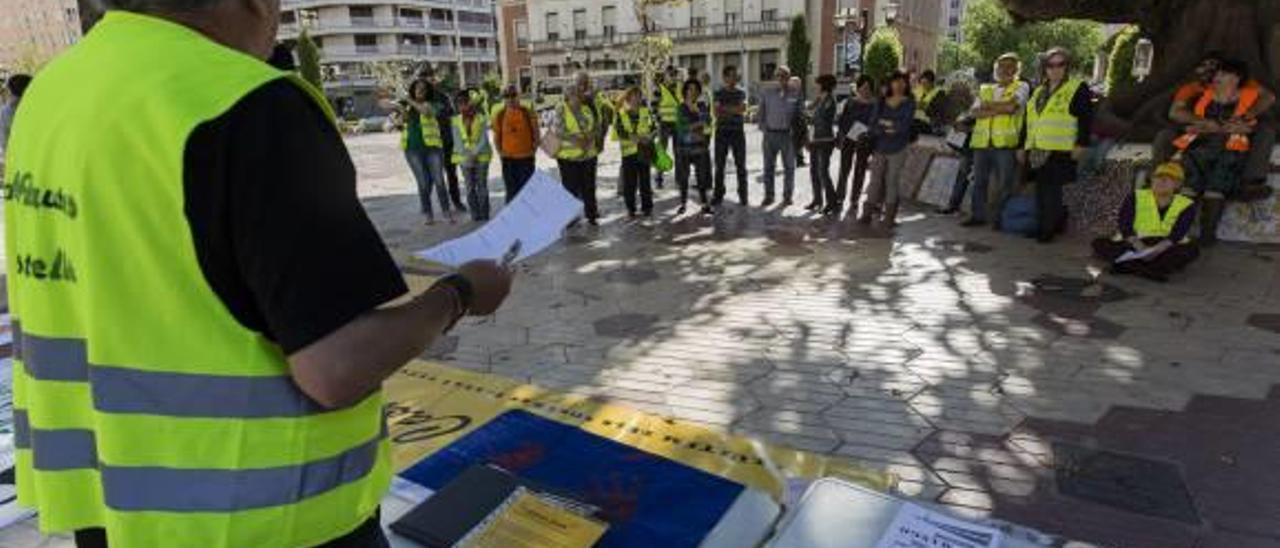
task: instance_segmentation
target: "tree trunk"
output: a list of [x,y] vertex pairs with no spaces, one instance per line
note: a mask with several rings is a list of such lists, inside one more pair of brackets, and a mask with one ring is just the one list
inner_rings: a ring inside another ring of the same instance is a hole
[[1026,20],[1039,20],[1064,17],[1096,19],[1101,21],[1137,23],[1156,48],[1152,73],[1143,83],[1108,98],[1103,107],[1103,119],[1111,122],[1131,140],[1149,140],[1165,122],[1173,91],[1192,74],[1195,67],[1207,52],[1216,51],[1249,64],[1251,75],[1275,91],[1280,75],[1280,0],[1001,0],[1015,17]]

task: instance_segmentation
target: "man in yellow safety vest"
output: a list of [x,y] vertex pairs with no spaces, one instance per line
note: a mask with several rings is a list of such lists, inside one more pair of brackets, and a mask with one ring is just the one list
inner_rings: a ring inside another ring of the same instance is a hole
[[407,292],[404,280],[357,198],[355,172],[323,94],[308,84],[263,62],[272,50],[280,15],[278,0],[105,0],[108,12],[82,40],[39,72],[16,115],[4,180],[22,191],[5,192],[5,246],[15,347],[13,416],[18,503],[38,510],[42,532],[74,533],[79,546],[159,547],[385,546],[377,511],[392,474],[380,384],[466,314],[490,314],[500,306],[510,288],[511,274],[493,262],[470,263],[403,304],[387,304]]
[[[1005,200],[1012,193],[1016,175],[1016,152],[1020,147],[1025,108],[1030,92],[1029,86],[1018,79],[1022,63],[1016,54],[1008,53],[999,57],[994,65],[995,82],[982,85],[971,112],[976,121],[970,142],[974,155],[974,179],[971,191],[971,215],[961,226],[979,226],[985,224],[989,216],[997,223]],[[989,182],[993,175],[997,178],[1000,193],[995,205],[988,212],[987,195]]]

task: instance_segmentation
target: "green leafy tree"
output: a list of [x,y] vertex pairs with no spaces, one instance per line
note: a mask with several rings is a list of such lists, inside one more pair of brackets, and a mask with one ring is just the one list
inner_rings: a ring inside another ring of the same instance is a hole
[[497,98],[501,96],[502,88],[502,80],[500,75],[495,72],[486,73],[481,85],[490,98]]
[[947,39],[941,42],[938,60],[940,75],[948,75],[961,71],[973,70],[978,71],[984,68],[982,59],[973,49],[965,44]]
[[1130,25],[1117,34],[1114,38],[1108,61],[1106,77],[1107,91],[1108,95],[1112,95],[1124,90],[1130,89],[1138,83],[1132,73],[1135,48],[1137,43],[1141,36],[1138,26]]
[[[1101,24],[1092,21],[1061,19],[1041,22],[1017,24],[1007,11],[995,0],[972,0],[967,9],[963,23],[966,46],[977,54],[984,69],[988,72],[995,58],[1007,52],[1017,53],[1028,71],[1035,70],[1038,55],[1053,47],[1064,47],[1072,56],[1076,74],[1089,74],[1094,54],[1102,43]],[[1035,76],[1025,72],[1023,76]]]
[[885,83],[892,74],[900,68],[903,54],[903,47],[896,32],[888,28],[880,28],[873,34],[867,46],[863,68],[864,72],[875,80],[878,85]]
[[322,86],[322,80],[319,48],[304,27],[299,36],[296,50],[299,62],[299,73],[302,78],[320,90]]
[[811,43],[808,37],[806,18],[804,14],[799,14],[792,19],[786,45],[786,61],[793,75],[800,77],[802,82],[807,82],[809,76],[812,71],[811,50]]

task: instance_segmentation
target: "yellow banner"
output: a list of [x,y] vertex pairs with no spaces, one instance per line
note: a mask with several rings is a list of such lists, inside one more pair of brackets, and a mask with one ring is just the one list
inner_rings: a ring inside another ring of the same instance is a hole
[[781,502],[788,478],[839,477],[883,492],[894,486],[894,477],[847,461],[765,444],[760,441],[715,431],[592,398],[555,392],[501,377],[456,369],[418,360],[404,367],[384,384],[388,403],[388,418],[395,468],[401,471],[509,410],[519,409],[552,419],[769,493]]

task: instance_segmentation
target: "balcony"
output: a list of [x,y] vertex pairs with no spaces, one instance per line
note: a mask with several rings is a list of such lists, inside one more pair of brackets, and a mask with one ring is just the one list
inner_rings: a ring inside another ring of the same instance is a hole
[[446,31],[452,31],[454,28],[454,24],[452,20],[438,19],[430,19],[428,25],[429,30]]
[[489,3],[484,0],[398,0],[391,2],[384,0],[282,0],[281,5],[283,9],[292,9],[324,6],[365,5],[381,5],[392,4],[409,7],[418,6],[444,8],[464,7],[469,8],[489,8]]
[[474,47],[461,47],[461,56],[465,59],[496,59],[496,49],[492,48]]
[[484,23],[463,21],[459,23],[459,29],[464,32],[475,33],[493,33],[495,29],[493,22]]
[[363,55],[374,55],[382,52],[382,48],[377,44],[355,44],[355,53]]
[[[732,23],[677,29],[667,29],[665,33],[677,42],[694,42],[702,40],[731,39],[760,36],[785,36],[789,29],[789,21],[773,20],[749,22],[740,24]],[[645,33],[634,32],[632,33],[616,33],[609,35],[588,36],[580,39],[562,39],[530,41],[530,49],[533,54],[550,53],[581,49],[591,49],[625,45],[646,35]]]
[[402,44],[398,46],[398,54],[421,58],[444,59],[450,60],[454,59],[454,50],[452,46],[446,45],[414,44]]

